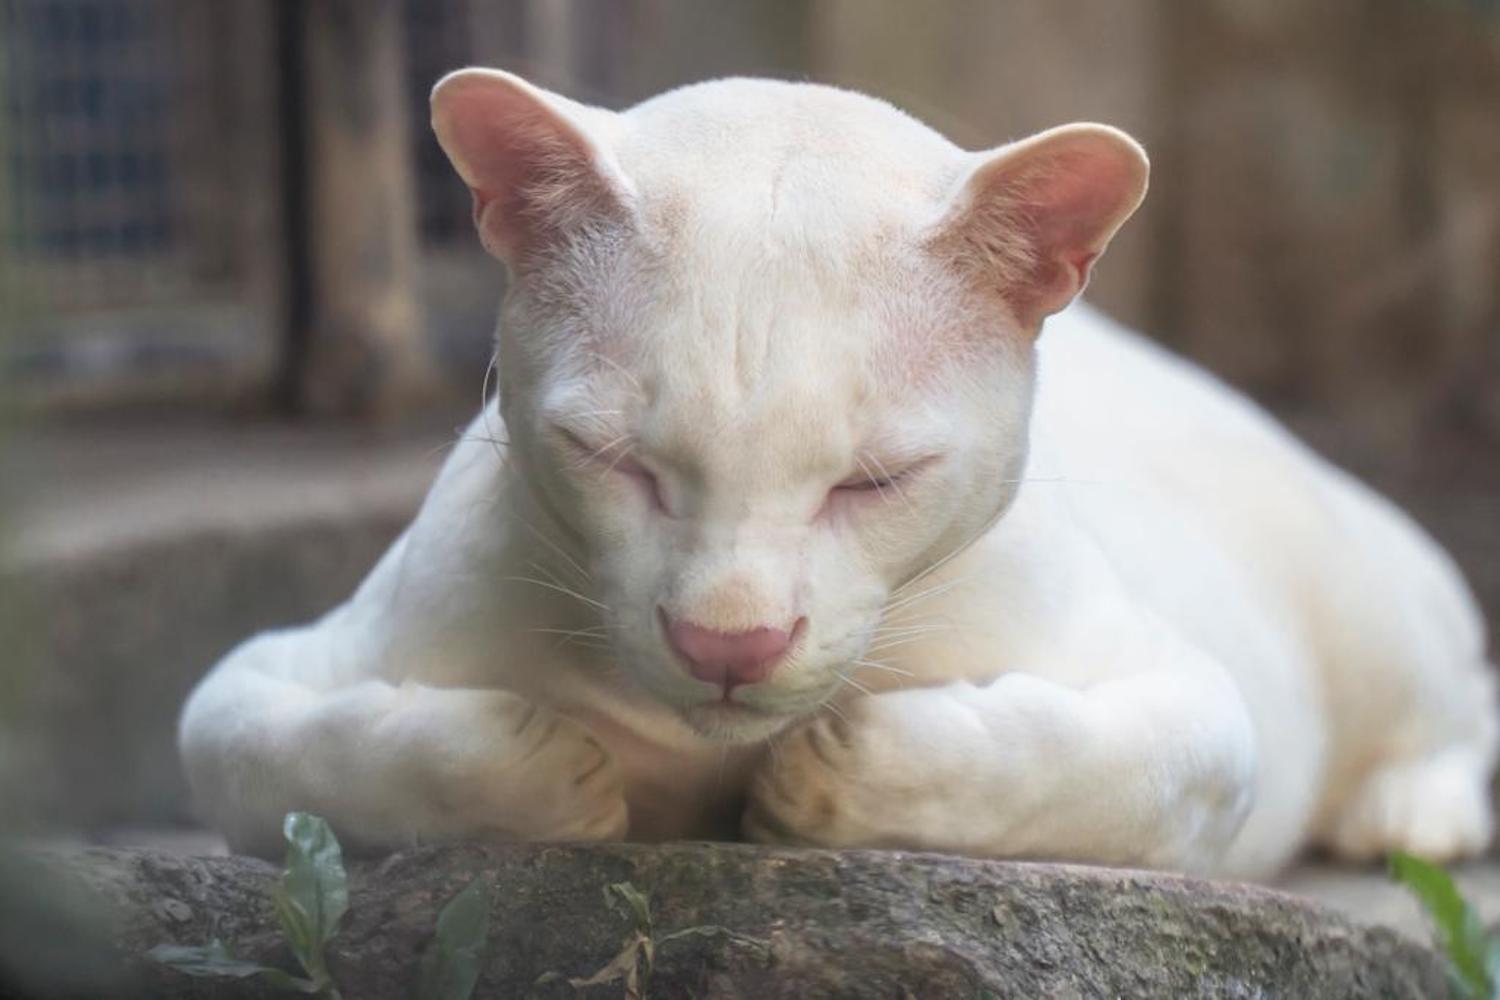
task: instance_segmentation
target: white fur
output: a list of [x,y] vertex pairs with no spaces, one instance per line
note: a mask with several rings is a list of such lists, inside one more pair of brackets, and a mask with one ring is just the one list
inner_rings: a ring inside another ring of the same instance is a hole
[[[1311,840],[1356,857],[1401,847],[1447,858],[1485,845],[1497,726],[1479,613],[1449,559],[1397,510],[1303,448],[1239,395],[1078,303],[1053,317],[1034,347],[1035,322],[1076,294],[1092,260],[1144,191],[1144,158],[1118,132],[1084,125],[985,154],[966,153],[880,101],[816,86],[729,80],[682,89],[617,115],[577,106],[494,71],[466,71],[441,84],[434,100],[439,135],[472,188],[484,238],[517,275],[501,317],[499,407],[488,405],[455,448],[418,516],[348,602],[315,624],[255,637],[218,664],[184,709],[180,742],[195,795],[237,849],[273,851],[281,813],[297,807],[325,814],[350,843],[376,849],[440,838],[591,839],[735,835],[797,842],[923,848],[1002,857],[1046,857],[1246,875],[1268,875]],[[692,678],[664,644],[656,609],[726,632],[807,619],[799,645],[767,683],[722,692]],[[922,458],[931,462],[881,491],[830,495],[830,487]],[[1006,226],[1061,219],[1018,244]]]

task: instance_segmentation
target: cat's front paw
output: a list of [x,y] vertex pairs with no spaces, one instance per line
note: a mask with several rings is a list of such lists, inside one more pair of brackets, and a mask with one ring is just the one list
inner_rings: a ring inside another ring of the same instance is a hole
[[958,820],[926,808],[934,797],[942,799],[942,790],[924,786],[919,733],[912,731],[922,720],[912,717],[911,693],[878,695],[853,701],[836,713],[824,714],[785,735],[767,758],[753,780],[742,825],[742,833],[751,841],[836,847],[919,846],[928,840],[941,841],[940,832],[925,829],[932,823]]
[[506,692],[476,691],[429,692],[418,718],[405,720],[421,729],[409,774],[424,818],[418,823],[422,839],[492,838],[513,841],[589,841],[622,839],[629,824],[623,781],[609,753],[582,725],[553,711]]

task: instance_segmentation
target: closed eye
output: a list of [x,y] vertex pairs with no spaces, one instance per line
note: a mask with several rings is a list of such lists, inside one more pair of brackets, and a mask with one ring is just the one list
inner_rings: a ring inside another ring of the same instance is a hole
[[833,489],[841,491],[866,492],[878,492],[891,487],[900,480],[901,475],[885,477],[861,477],[844,481],[836,485]]
[[636,481],[644,488],[657,510],[670,516],[658,478],[653,472],[630,454],[634,444],[634,437],[629,434],[621,435],[599,446],[591,445],[573,432],[565,428],[557,428],[558,432],[578,458],[577,466],[602,465],[605,473],[616,473]]
[[904,485],[916,478],[921,471],[937,460],[940,456],[929,456],[893,470],[889,469],[877,460],[855,457],[860,470],[833,487],[833,493],[874,494],[883,498],[889,495],[899,495]]
[[580,464],[601,461],[609,464],[621,459],[629,452],[632,441],[631,434],[619,435],[600,444],[591,444],[570,430],[563,428],[557,428],[557,433],[569,447]]

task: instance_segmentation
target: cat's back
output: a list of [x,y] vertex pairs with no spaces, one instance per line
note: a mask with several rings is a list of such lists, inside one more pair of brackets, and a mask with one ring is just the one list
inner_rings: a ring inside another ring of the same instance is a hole
[[1199,367],[1167,351],[1080,302],[1050,320],[1041,341],[1029,476],[1072,481],[1074,497],[1115,497],[1126,504],[1152,505],[1214,537],[1240,564],[1270,577],[1276,589],[1300,601],[1303,587],[1326,585],[1341,566],[1358,573],[1376,561],[1406,577],[1419,576],[1447,592],[1445,599],[1472,609],[1472,600],[1446,554],[1398,507],[1309,449],[1253,401]]
[[[1454,601],[1472,602],[1446,554],[1397,506],[1311,450],[1252,400],[1207,372],[1080,302],[1050,320],[1041,340],[1030,474],[1113,488],[1137,500],[1166,505],[1178,517],[1203,527],[1225,542],[1246,565],[1292,561],[1299,582],[1326,581],[1324,562],[1337,553],[1352,567],[1362,562],[1343,547],[1367,548],[1369,557],[1399,560],[1404,575],[1440,576]],[[1266,552],[1267,542],[1298,543],[1292,550]]]
[[[1094,536],[1135,593],[1212,644],[1214,624],[1238,616],[1239,628],[1225,628],[1217,641],[1242,646],[1245,634],[1280,637],[1285,673],[1276,686],[1289,692],[1298,672],[1311,668],[1317,679],[1307,694],[1329,706],[1334,746],[1353,746],[1362,730],[1380,732],[1416,703],[1449,691],[1466,698],[1471,687],[1445,678],[1475,676],[1484,669],[1484,625],[1478,606],[1450,557],[1403,511],[1306,447],[1253,402],[1206,372],[1131,332],[1090,307],[1079,303],[1054,318],[1043,333],[1034,416],[1031,503],[1067,503],[1071,522]],[[1223,660],[1262,683],[1274,680],[1265,658],[1226,648]],[[1209,588],[1207,578],[1233,581]]]
[[1227,447],[1238,461],[1248,452],[1264,460],[1295,463],[1306,472],[1314,461],[1311,453],[1254,403],[1201,368],[1163,348],[1081,300],[1048,320],[1038,346],[1037,447],[1062,447],[1078,453],[1117,439],[1130,441],[1133,460],[1120,466],[1121,472],[1140,468],[1135,459],[1147,455],[1177,465],[1184,447],[1192,449],[1211,444],[1217,454]]

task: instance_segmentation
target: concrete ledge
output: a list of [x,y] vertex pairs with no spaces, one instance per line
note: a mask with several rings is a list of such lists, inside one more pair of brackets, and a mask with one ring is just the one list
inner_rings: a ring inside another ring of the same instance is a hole
[[0,568],[0,645],[6,647],[0,701],[0,786],[10,790],[10,812],[43,827],[86,831],[121,825],[166,825],[191,819],[174,747],[176,714],[195,680],[234,644],[262,629],[308,621],[345,598],[415,512],[455,433],[447,423],[393,436],[334,429],[314,432],[292,425],[231,433],[219,428],[128,429],[55,437],[13,452],[0,471],[10,486],[22,481],[5,470],[27,468],[26,490],[13,500],[12,543]]
[[335,523],[312,521],[243,534],[230,530],[205,530],[76,562],[59,562],[29,574],[24,600],[31,604],[40,647],[20,678],[26,710],[10,725],[7,768],[22,812],[45,825],[84,829],[126,823],[170,823],[189,819],[175,747],[176,716],[193,683],[239,639],[268,627],[299,622],[344,598],[400,529],[405,518],[371,510]]

